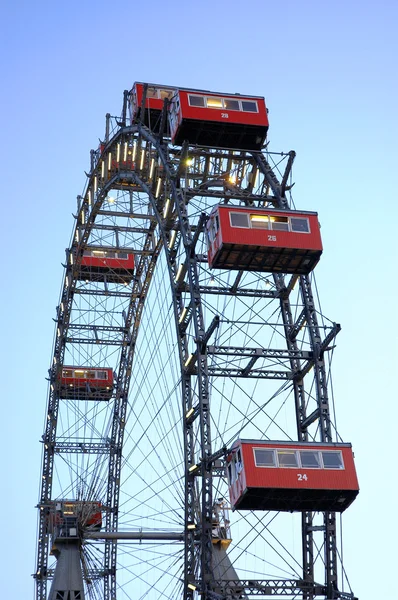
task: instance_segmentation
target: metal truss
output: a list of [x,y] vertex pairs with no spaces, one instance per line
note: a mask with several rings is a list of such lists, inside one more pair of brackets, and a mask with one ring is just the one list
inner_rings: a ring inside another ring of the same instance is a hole
[[[49,378],[49,393],[43,451],[36,571],[36,600],[47,600],[47,585],[57,567],[49,562],[51,543],[48,506],[59,498],[100,502],[103,508],[103,526],[100,535],[81,528],[79,542],[85,594],[94,600],[116,600],[119,586],[125,598],[137,598],[137,588],[148,598],[168,597],[185,600],[282,596],[349,600],[353,594],[339,590],[336,515],[306,513],[292,522],[301,532],[301,552],[289,550],[284,515],[274,516],[253,513],[231,518],[232,542],[227,550],[214,535],[214,505],[227,499],[225,452],[237,437],[331,442],[337,438],[329,407],[329,361],[340,326],[322,316],[312,294],[311,277],[208,270],[204,229],[211,206],[218,203],[259,207],[293,208],[288,193],[294,152],[276,154],[193,147],[172,148],[168,143],[167,130],[154,134],[140,122],[130,124],[107,116],[105,140],[100,150],[91,152],[91,166],[85,193],[78,197],[71,247],[67,251],[64,279],[56,319],[56,332]],[[57,380],[63,364],[112,368],[116,377],[112,398],[107,403],[61,399]],[[86,248],[133,253],[137,262],[133,279],[124,284],[113,280],[83,281],[80,270]],[[272,564],[279,577],[266,574]]]

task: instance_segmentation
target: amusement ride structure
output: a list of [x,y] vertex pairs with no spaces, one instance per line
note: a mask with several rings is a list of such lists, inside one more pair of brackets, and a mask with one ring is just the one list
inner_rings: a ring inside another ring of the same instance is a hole
[[294,152],[271,153],[266,144],[268,117],[264,98],[138,83],[124,94],[121,118],[106,116],[105,137],[92,153],[84,195],[78,196],[74,230],[66,253],[63,284],[57,312],[44,435],[35,580],[36,600],[243,599],[279,596],[302,599],[355,600],[342,562],[341,515],[359,493],[352,450],[337,434],[329,367],[340,326],[322,315],[312,273],[323,252],[317,213],[295,209],[291,195]]

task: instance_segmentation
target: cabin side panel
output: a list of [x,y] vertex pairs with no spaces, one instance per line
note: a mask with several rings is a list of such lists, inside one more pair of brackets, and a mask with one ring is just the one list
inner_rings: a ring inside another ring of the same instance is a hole
[[[249,227],[235,227],[231,225],[231,213],[244,212],[250,215],[250,211],[239,211],[226,207],[219,206],[219,215],[222,232],[223,244],[235,244],[253,246],[260,246],[272,248],[286,248],[322,251],[322,245],[319,228],[318,220],[316,215],[304,215],[296,212],[292,216],[298,218],[302,217],[309,220],[310,233],[298,233],[290,231],[281,231],[273,229],[257,229]],[[286,213],[270,211],[271,217],[283,217],[290,216],[292,213]],[[262,211],[252,211],[252,213],[259,213]]]
[[257,104],[258,111],[254,112],[250,112],[239,110],[231,110],[227,108],[211,108],[207,107],[191,106],[189,100],[189,96],[223,98],[238,101],[243,101],[246,99],[238,95],[222,95],[207,93],[209,94],[180,90],[179,94],[181,107],[182,118],[187,119],[201,121],[213,121],[225,124],[225,123],[242,124],[268,128],[268,117],[264,99],[259,97],[254,99]]
[[[267,446],[259,445],[252,445],[242,444],[242,451],[244,459],[247,488],[260,488],[313,489],[324,489],[337,490],[346,489],[350,490],[357,489],[358,485],[352,455],[352,453],[349,448],[343,449],[344,469],[329,469],[301,467],[268,467],[256,466],[254,455],[254,448],[264,448]],[[300,447],[291,449],[300,450]],[[331,450],[327,447],[324,447],[325,450]]]

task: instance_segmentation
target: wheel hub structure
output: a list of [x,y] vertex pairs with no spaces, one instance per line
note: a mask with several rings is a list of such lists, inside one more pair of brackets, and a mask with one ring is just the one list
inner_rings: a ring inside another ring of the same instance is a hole
[[[334,443],[338,438],[330,407],[330,365],[339,325],[323,316],[313,286],[313,274],[305,275],[209,268],[206,228],[211,210],[219,204],[237,207],[294,210],[290,193],[293,152],[277,153],[189,145],[171,146],[164,114],[157,127],[146,126],[141,115],[130,123],[125,119],[129,95],[125,92],[122,120],[107,115],[105,140],[92,154],[85,192],[78,197],[73,234],[66,255],[63,283],[57,312],[44,435],[35,580],[36,600],[206,599],[230,599],[279,596],[307,599],[354,599],[340,558],[341,517],[332,512],[281,512],[258,510],[231,510],[226,473],[229,453],[236,439]],[[88,265],[87,254],[101,261]]]

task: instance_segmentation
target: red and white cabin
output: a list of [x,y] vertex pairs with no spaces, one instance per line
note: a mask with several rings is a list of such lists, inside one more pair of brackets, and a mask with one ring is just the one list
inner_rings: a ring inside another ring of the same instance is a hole
[[351,444],[335,443],[326,444],[310,442],[280,442],[248,440],[236,440],[227,459],[227,472],[231,505],[234,510],[313,511],[323,511],[342,512],[353,502],[359,490]]
[[179,89],[172,97],[169,112],[170,133],[173,145],[181,145],[186,139],[189,143],[205,146],[252,150],[260,150],[265,141],[269,124],[264,97],[254,96],[243,96],[239,94],[223,94],[197,90]]
[[55,526],[62,526],[65,520],[75,518],[82,527],[89,527],[93,529],[100,530],[102,525],[102,507],[101,502],[95,501],[58,500],[52,502],[48,512],[48,519],[49,531],[53,532]]
[[133,279],[135,263],[134,255],[124,252],[116,252],[87,248],[84,252],[82,259],[79,277],[83,280],[96,281],[104,281],[116,283],[128,283]]
[[83,527],[91,527],[89,528],[100,530],[102,525],[102,519],[101,504],[100,502],[86,501],[67,501],[65,500],[60,503],[56,502],[55,508],[59,510],[59,504],[62,504],[60,509],[64,518],[72,517],[76,517]]
[[308,274],[317,264],[322,253],[322,245],[317,212],[284,211],[271,209],[260,209],[252,207],[236,207],[229,205],[218,205],[212,210],[207,223],[208,261],[210,268],[298,274]]
[[[147,87],[143,119],[143,123],[156,133],[159,129],[160,119],[164,104],[165,99],[171,100],[173,96],[176,92],[176,88],[172,87],[155,84],[147,84]],[[135,82],[130,94],[130,117],[132,122],[134,122],[138,116],[142,103],[144,91],[144,83],[140,82]]]
[[59,381],[60,398],[94,400],[108,400],[112,397],[113,389],[113,370],[110,368],[100,368],[65,366],[60,370]]

